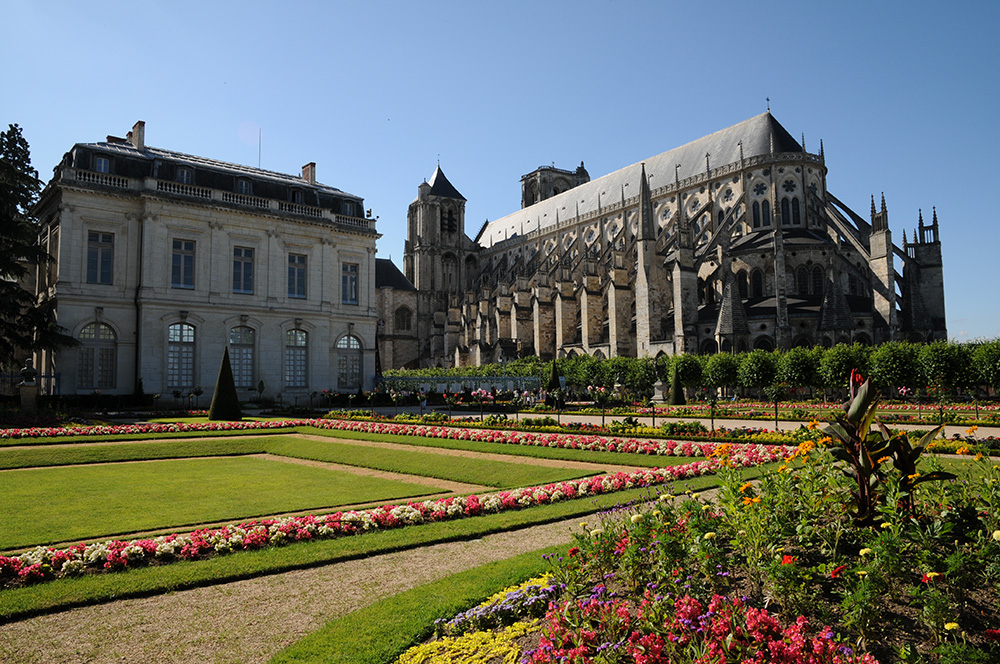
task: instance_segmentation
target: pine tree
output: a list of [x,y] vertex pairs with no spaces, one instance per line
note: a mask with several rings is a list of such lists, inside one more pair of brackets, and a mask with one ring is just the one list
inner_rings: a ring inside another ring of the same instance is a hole
[[9,367],[14,361],[16,352],[58,348],[75,343],[71,337],[65,335],[55,323],[53,299],[36,306],[34,293],[24,288],[24,280],[31,275],[36,266],[43,265],[51,258],[39,247],[37,240],[38,228],[32,214],[40,189],[40,180],[30,162],[30,149],[17,124],[11,124],[7,131],[0,132],[0,367]]
[[678,372],[676,366],[675,366],[672,372],[671,386],[669,396],[667,401],[668,405],[685,405],[686,403]]
[[238,421],[242,419],[241,406],[235,384],[227,346],[224,352],[209,413],[208,419],[212,421],[222,420],[227,421]]

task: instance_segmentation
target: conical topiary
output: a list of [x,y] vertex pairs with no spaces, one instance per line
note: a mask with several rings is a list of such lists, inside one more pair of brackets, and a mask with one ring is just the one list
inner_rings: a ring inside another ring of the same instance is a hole
[[561,388],[561,385],[557,368],[557,364],[556,360],[552,360],[548,382],[546,388],[549,391]]
[[233,377],[231,365],[227,347],[224,352],[209,413],[209,420],[238,421],[242,419],[242,414],[240,402]]
[[685,405],[686,402],[676,366],[672,372],[671,385],[667,405]]

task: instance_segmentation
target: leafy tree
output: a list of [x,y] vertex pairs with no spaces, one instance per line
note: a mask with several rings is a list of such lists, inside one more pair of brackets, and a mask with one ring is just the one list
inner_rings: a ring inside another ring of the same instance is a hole
[[958,387],[962,387],[970,383],[971,358],[964,346],[943,341],[937,341],[921,346],[918,355],[919,363],[924,375],[928,381],[949,392]]
[[228,350],[226,346],[223,356],[208,417],[209,420],[238,421],[242,419],[241,405],[235,385]]
[[0,133],[0,366],[11,366],[18,351],[49,350],[75,343],[72,338],[64,334],[55,322],[53,300],[36,306],[34,294],[23,287],[23,281],[36,266],[45,264],[51,258],[37,245],[37,224],[31,213],[41,187],[37,172],[31,165],[29,147],[18,125],[12,123],[6,131]]
[[812,387],[818,383],[819,356],[813,349],[802,347],[795,347],[781,354],[778,360],[777,380],[792,387]]
[[702,364],[696,355],[688,354],[684,354],[674,357],[674,369],[681,383],[685,387],[693,388],[700,386],[702,379]]
[[838,389],[847,387],[852,371],[865,375],[869,374],[868,363],[868,349],[860,344],[849,346],[845,344],[838,344],[823,351],[819,362],[818,377],[821,385],[826,388]]
[[893,341],[885,343],[876,348],[869,357],[872,384],[884,389],[889,389],[903,387],[918,387],[925,382],[918,359],[916,346],[910,343]]
[[973,367],[979,383],[985,386],[1000,390],[1000,338],[980,345],[975,350],[972,357]]
[[777,367],[774,354],[757,348],[743,356],[738,371],[738,380],[741,386],[749,388],[763,388],[773,383],[777,373]]
[[738,383],[738,379],[739,361],[736,356],[726,353],[717,353],[709,356],[704,369],[704,382],[714,387],[721,387],[726,388],[735,387]]

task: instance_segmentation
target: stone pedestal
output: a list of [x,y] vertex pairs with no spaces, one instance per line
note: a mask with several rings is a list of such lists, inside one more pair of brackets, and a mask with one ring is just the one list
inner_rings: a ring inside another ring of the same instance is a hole
[[661,380],[658,380],[654,385],[654,393],[652,400],[657,403],[666,403],[669,390],[669,386]]
[[37,407],[38,385],[34,383],[30,384],[22,384],[19,386],[20,394],[20,409],[22,414],[29,415],[37,415]]

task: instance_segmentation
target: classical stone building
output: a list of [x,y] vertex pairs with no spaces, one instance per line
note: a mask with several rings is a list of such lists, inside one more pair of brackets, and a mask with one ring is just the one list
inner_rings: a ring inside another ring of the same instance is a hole
[[522,178],[522,210],[485,224],[471,241],[465,232],[465,199],[438,168],[410,205],[404,259],[406,276],[415,289],[409,342],[419,348],[391,366],[478,364],[534,354],[546,359],[584,353],[600,357],[695,353],[858,342],[868,344],[894,339],[946,339],[941,248],[936,212],[926,224],[921,213],[911,240],[894,245],[884,195],[865,220],[828,191],[823,147],[810,154],[768,112],[592,181],[582,165],[576,172],[544,167]]
[[305,165],[300,176],[287,175],[146,146],[144,122],[137,123],[125,139],[110,137],[104,142],[75,144],[56,168],[37,205],[42,244],[56,259],[37,276],[38,299],[56,299],[58,322],[80,342],[78,347],[42,354],[35,361],[42,373],[58,375],[60,393],[132,394],[141,382],[145,393],[187,394],[199,386],[211,395],[225,346],[229,348],[235,380],[244,398],[263,380],[266,395],[304,403],[311,392],[322,390],[349,391],[371,387],[375,369],[376,306],[375,295],[375,221],[363,216],[363,199],[317,182],[315,162]]

